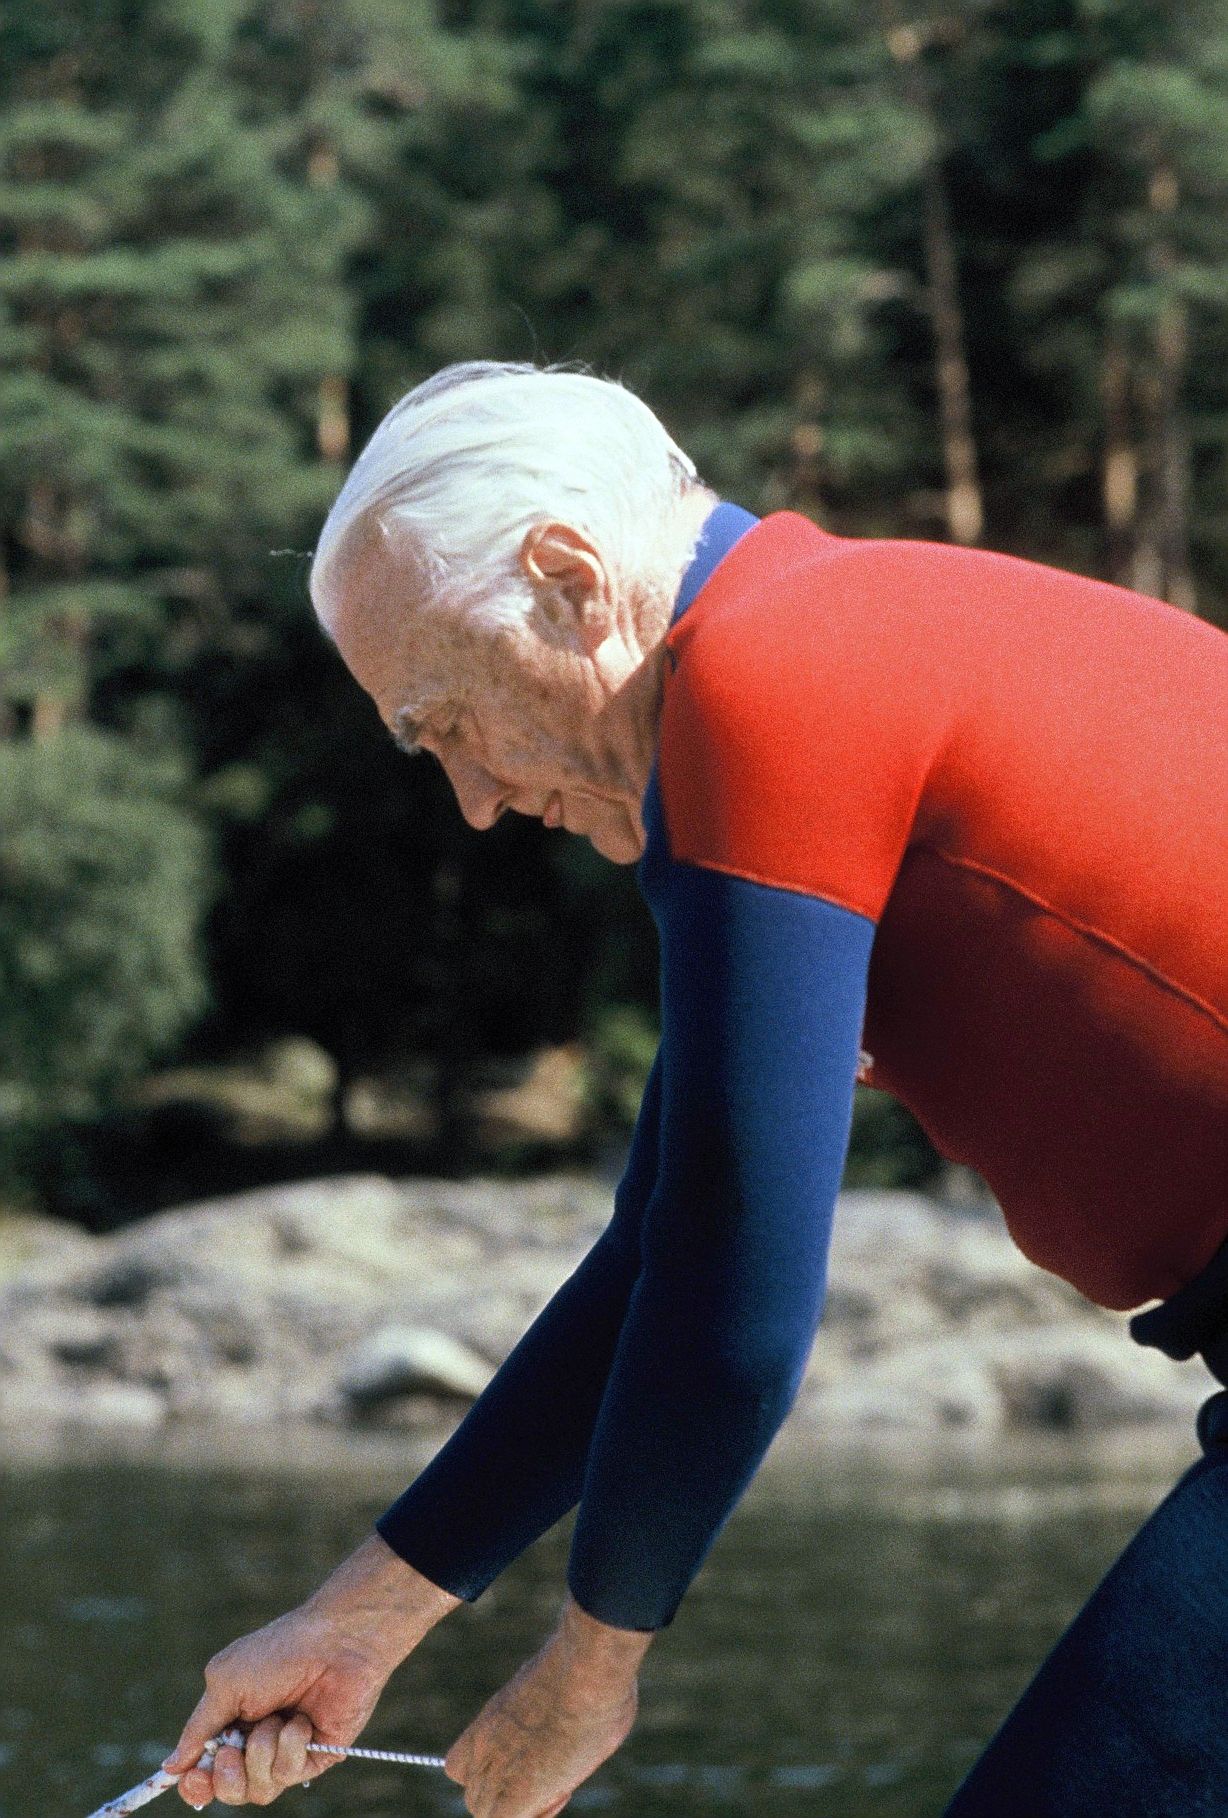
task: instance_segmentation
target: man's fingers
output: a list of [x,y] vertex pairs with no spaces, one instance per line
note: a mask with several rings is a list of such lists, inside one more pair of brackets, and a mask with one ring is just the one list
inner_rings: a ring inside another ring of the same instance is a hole
[[248,1736],[243,1753],[243,1764],[247,1787],[247,1799],[257,1803],[268,1803],[283,1787],[276,1779],[274,1765],[282,1723],[279,1716],[270,1716],[257,1723]]
[[181,1798],[194,1807],[206,1806],[212,1799],[213,1791],[211,1774],[207,1770],[195,1768],[186,1772],[180,1780],[178,1790]]
[[312,1724],[304,1714],[297,1713],[287,1721],[274,1714],[253,1726],[242,1751],[229,1747],[219,1750],[213,1769],[213,1796],[225,1804],[269,1804],[290,1786],[301,1784],[315,1769],[313,1764],[318,1758],[323,1766],[327,1758],[308,1756],[306,1745],[313,1733]]
[[463,1784],[471,1766],[472,1746],[471,1733],[475,1725],[471,1724],[454,1742],[448,1751],[444,1763],[444,1772],[451,1779],[459,1784]]
[[277,1739],[273,1769],[273,1778],[282,1785],[299,1784],[307,1777],[321,1770],[314,1764],[319,1761],[322,1767],[325,1758],[307,1754],[306,1745],[313,1737],[313,1727],[309,1719],[300,1711],[283,1725]]
[[207,1688],[190,1716],[172,1753],[164,1763],[165,1770],[181,1775],[178,1791],[185,1802],[195,1807],[207,1805],[215,1796],[216,1790],[211,1769],[196,1766],[205,1743],[230,1725],[235,1715],[229,1703]]
[[230,1746],[219,1751],[211,1771],[196,1767],[183,1773],[179,1786],[180,1795],[191,1805],[201,1806],[216,1798],[224,1804],[267,1803],[290,1786],[300,1784],[333,1763],[326,1757],[309,1755],[305,1746],[314,1736],[311,1721],[301,1712],[284,1722],[278,1715],[263,1720],[252,1728],[241,1751]]
[[213,1765],[213,1787],[214,1797],[224,1804],[237,1805],[247,1802],[248,1791],[243,1752],[231,1746],[225,1746],[219,1750]]

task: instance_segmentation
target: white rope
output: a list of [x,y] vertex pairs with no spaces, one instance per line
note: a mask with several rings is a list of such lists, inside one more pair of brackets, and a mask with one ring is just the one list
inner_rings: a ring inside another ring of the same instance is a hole
[[[142,1783],[97,1809],[89,1818],[124,1818],[177,1785],[181,1776],[160,1769]],[[313,1752],[345,1757],[354,1757],[402,1765],[443,1768],[444,1761],[442,1757],[309,1742],[307,1749]],[[197,1767],[211,1767],[218,1750],[225,1745],[244,1750],[246,1738],[241,1730],[231,1728],[210,1739],[204,1746]]]
[[401,1765],[441,1768],[445,1765],[445,1758],[431,1755],[395,1752],[361,1747],[344,1747],[319,1743],[307,1743],[308,1752],[314,1752],[373,1760]]
[[[89,1818],[123,1818],[178,1784],[180,1776],[160,1770],[126,1793],[97,1809]],[[210,1767],[219,1747],[226,1745],[242,1748],[246,1739],[238,1729],[228,1729],[206,1742],[197,1766]]]

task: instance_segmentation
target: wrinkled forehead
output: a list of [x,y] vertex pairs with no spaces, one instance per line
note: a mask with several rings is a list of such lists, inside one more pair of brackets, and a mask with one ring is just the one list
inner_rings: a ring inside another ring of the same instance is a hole
[[448,704],[453,673],[460,673],[459,650],[462,628],[448,614],[431,611],[426,602],[425,575],[409,555],[383,535],[372,514],[366,514],[348,527],[328,567],[326,596],[319,604],[321,619],[351,673],[375,702],[386,724],[392,727],[394,714],[406,709],[406,743],[415,743],[414,732],[423,720]]
[[370,644],[388,645],[422,594],[421,580],[407,551],[396,552],[372,512],[364,512],[347,525],[328,558],[315,602],[320,621],[346,657],[350,651],[360,653]]

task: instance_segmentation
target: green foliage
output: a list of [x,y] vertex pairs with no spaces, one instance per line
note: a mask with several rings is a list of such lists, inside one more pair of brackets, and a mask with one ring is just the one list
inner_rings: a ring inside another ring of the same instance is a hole
[[0,751],[0,1120],[10,1146],[10,1171],[18,1154],[30,1160],[33,1142],[63,1119],[84,1117],[103,1107],[119,1087],[164,1054],[206,1006],[208,989],[196,935],[210,885],[207,835],[183,803],[183,777],[165,756],[146,757],[129,742],[90,728],[72,727],[47,740],[7,743]]
[[849,1187],[906,1187],[923,1189],[934,1184],[942,1165],[920,1127],[901,1104],[884,1092],[858,1086],[855,1090],[849,1144],[844,1180]]
[[[933,198],[947,208],[989,545],[1157,589],[1187,560],[1200,609],[1219,617],[1228,591],[1228,22],[1215,1],[1030,0],[1028,5],[862,8],[850,0],[559,0],[336,0],[328,7],[259,0],[11,0],[0,16],[0,810],[22,841],[3,850],[5,977],[18,981],[3,1089],[9,1119],[50,1123],[97,1104],[183,1032],[213,1052],[300,1032],[326,1045],[342,1076],[429,1057],[451,1107],[479,1057],[582,1036],[593,1041],[592,1091],[604,1117],[627,1123],[649,1055],[656,985],[654,931],[629,874],[523,821],[471,835],[430,767],[404,764],[312,622],[303,577],[320,521],[355,450],[402,390],[446,361],[471,356],[586,360],[644,393],[717,489],[757,510],[797,508],[850,535],[946,536],[943,423],[933,321]],[[934,1159],[916,1125],[876,1095],[858,1094],[850,1168],[920,1179]],[[185,956],[201,923],[211,1010]],[[215,846],[224,887],[210,892],[193,838]],[[1109,450],[1118,460],[1118,519],[1105,506]],[[138,859],[158,882],[137,902]]]
[[635,1123],[641,1099],[659,1042],[659,1029],[656,1019],[634,1005],[605,1008],[587,1034],[583,1088],[586,1107],[595,1124],[629,1134]]

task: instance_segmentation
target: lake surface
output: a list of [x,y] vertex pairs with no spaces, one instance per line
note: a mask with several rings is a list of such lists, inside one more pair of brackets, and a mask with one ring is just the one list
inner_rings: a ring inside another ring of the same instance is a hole
[[[866,1454],[780,1442],[727,1528],[669,1630],[653,1644],[641,1680],[641,1716],[626,1746],[576,1794],[570,1808],[658,1818],[754,1812],[768,1818],[916,1818],[937,1812],[1067,1619],[1196,1450],[1180,1436],[1125,1438],[1093,1450],[1077,1442]],[[185,1439],[179,1456],[25,1457],[0,1472],[0,1818],[78,1818],[141,1779],[164,1757],[201,1690],[201,1667],[211,1651],[298,1602],[361,1537],[422,1461],[402,1439],[290,1442],[279,1458],[261,1438],[249,1457],[209,1458]],[[550,1629],[563,1582],[569,1523],[531,1550],[475,1604],[455,1611],[393,1679],[363,1740],[373,1745],[440,1754]],[[277,1806],[303,1818],[370,1818],[388,1813],[451,1815],[464,1811],[459,1791],[440,1772],[347,1762]],[[147,1809],[170,1818],[187,1809],[170,1794]]]

